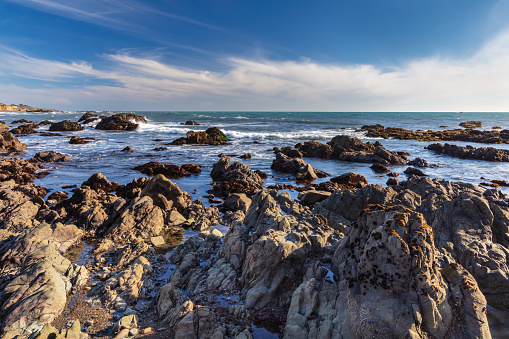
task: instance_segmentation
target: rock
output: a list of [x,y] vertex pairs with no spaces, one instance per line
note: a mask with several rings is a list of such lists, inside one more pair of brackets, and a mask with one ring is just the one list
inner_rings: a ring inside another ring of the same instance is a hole
[[49,323],[44,326],[35,336],[34,339],[87,339],[90,337],[85,333],[81,333],[81,325],[79,320],[73,320],[72,325],[67,329],[58,330]]
[[386,183],[387,186],[394,186],[399,184],[399,180],[396,178],[391,177],[391,178],[388,179]]
[[[202,231],[207,230],[212,226],[218,225],[220,218],[221,220],[221,215],[217,207],[206,207],[201,201],[197,200],[190,204],[183,210],[183,216],[187,219],[188,223],[187,227],[189,227],[198,232]],[[186,224],[183,224],[183,227],[186,227]]]
[[146,119],[144,117],[128,113],[119,113],[111,116],[102,118],[100,122],[96,125],[95,129],[105,130],[128,131],[133,131],[138,127],[138,123],[146,123]]
[[84,130],[84,127],[75,122],[73,122],[69,120],[65,120],[60,122],[54,123],[52,123],[49,128],[49,131],[80,131]]
[[239,158],[244,159],[251,159],[251,154],[249,153],[245,153],[247,154],[240,155]]
[[219,230],[215,229],[214,228],[211,232],[212,235],[222,238],[223,236],[223,235]]
[[188,194],[180,189],[178,185],[169,180],[163,174],[158,174],[148,182],[148,183],[141,193],[141,197],[147,196],[151,198],[154,204],[165,211],[169,211],[173,208],[180,210],[186,209],[191,198]]
[[29,121],[23,118],[21,119],[12,121],[12,124],[29,124],[34,123],[33,121]]
[[60,153],[52,151],[47,151],[43,152],[40,152],[36,153],[34,157],[29,160],[32,162],[65,162],[69,161],[69,157],[67,155]]
[[484,131],[468,129],[461,129],[434,131],[414,131],[397,128],[385,127],[381,125],[364,125],[359,131],[366,131],[366,136],[371,137],[388,139],[389,138],[404,140],[437,141],[460,141],[484,143],[502,144],[509,143],[509,130],[499,130]]
[[96,191],[101,190],[105,192],[108,192],[115,191],[118,186],[119,186],[118,183],[114,182],[109,182],[109,180],[100,172],[93,175],[88,179],[81,185],[81,188],[89,187],[91,189]]
[[44,166],[32,163],[26,160],[18,158],[9,158],[7,159],[0,160],[0,181],[4,181],[13,180],[18,184],[26,184],[32,182],[37,178],[42,178],[49,173],[40,172],[41,169],[44,169]]
[[326,144],[322,144],[318,142],[314,141],[306,141],[299,149],[300,152],[307,157],[315,157],[324,159],[328,159],[332,158],[334,151],[330,145]]
[[180,123],[183,125],[201,125],[199,124],[195,121],[189,120],[184,123]]
[[27,124],[21,125],[17,127],[10,130],[11,133],[17,135],[27,135],[35,133],[38,133],[34,130],[39,128],[39,125],[38,125],[34,123],[30,123],[32,124]]
[[427,145],[425,148],[433,151],[437,153],[444,154],[454,157],[465,159],[472,159],[490,161],[509,162],[509,150],[498,149],[491,147],[475,148],[471,146],[467,145],[466,147],[458,146],[446,143],[445,145],[438,143]]
[[164,241],[163,237],[159,236],[155,237],[151,237],[150,239],[152,246],[157,247],[155,248],[165,247],[166,245],[165,241]]
[[51,125],[52,123],[52,122],[48,120],[44,120],[40,122],[39,123],[40,126],[47,125]]
[[436,168],[439,166],[437,165],[432,165],[428,163],[425,159],[420,158],[416,158],[408,162],[408,165],[411,166],[424,168],[428,167],[429,168]]
[[274,170],[282,172],[287,173],[295,174],[297,180],[309,180],[309,181],[317,179],[319,177],[325,177],[330,174],[317,170],[313,169],[310,165],[300,158],[291,158],[287,156],[284,153],[280,152],[276,154],[276,159],[273,160],[271,167]]
[[55,201],[55,203],[58,203],[68,198],[68,193],[64,191],[55,191],[57,192],[53,192],[49,197],[48,195],[47,201],[51,201],[49,200]]
[[419,176],[426,176],[426,174],[420,170],[416,168],[412,167],[408,167],[404,172],[406,174],[410,176],[412,175]]
[[297,149],[290,147],[283,147],[281,150],[282,153],[287,156],[291,158],[301,158],[303,157],[303,153],[302,153]]
[[222,157],[218,162],[214,164],[210,175],[214,181],[212,184],[214,193],[216,195],[224,198],[228,196],[232,193],[244,193],[249,196],[253,194],[263,186],[263,182],[259,175],[244,164],[239,162],[235,162],[230,165],[230,157]]
[[72,264],[55,250],[54,245],[50,244],[39,248],[26,257],[21,268],[21,273],[4,288],[4,302],[0,309],[0,313],[3,317],[2,327],[4,336],[8,338],[32,332],[53,321],[64,309],[66,302],[66,293],[70,291],[72,287],[78,288],[84,285],[88,279],[88,272],[84,267]]
[[87,124],[101,119],[101,117],[96,114],[92,113],[87,111],[86,113],[82,115],[78,121],[78,123]]
[[134,178],[132,182],[125,185],[119,185],[116,190],[116,195],[129,200],[140,196],[142,190],[146,187],[148,183],[151,179],[146,177],[140,177],[142,178],[135,179]]
[[367,178],[362,175],[356,173],[350,172],[348,172],[337,177],[331,178],[330,181],[334,183],[356,187],[361,188],[368,184]]
[[220,130],[216,127],[212,127],[204,131],[197,132],[193,131],[188,131],[185,138],[180,138],[175,140],[171,142],[172,145],[195,144],[200,144],[219,145],[226,144],[230,139]]
[[371,169],[377,173],[384,174],[382,173],[387,173],[391,172],[388,168],[383,165],[378,163],[374,163],[374,164],[370,166]]
[[94,138],[88,137],[80,137],[72,136],[69,141],[69,144],[85,144],[89,143],[93,140],[95,140]]
[[224,208],[225,208],[232,211],[242,210],[245,214],[248,211],[251,204],[251,199],[246,196],[246,194],[242,193],[234,193],[229,196],[225,200],[223,204]]
[[462,122],[458,125],[461,127],[468,128],[468,129],[481,128],[482,126],[482,122],[480,121],[465,121],[467,122]]
[[123,149],[122,150],[123,152],[132,153],[134,152],[134,150],[128,146],[127,146]]
[[64,254],[69,248],[79,243],[84,234],[82,230],[78,229],[75,225],[65,225],[58,223],[52,227],[44,222],[40,224],[24,231],[20,234],[0,246],[0,265],[2,273],[10,272],[15,274],[19,274],[19,270],[25,258],[31,253],[39,248],[51,243],[60,254]]
[[131,203],[120,215],[117,220],[115,220],[106,233],[118,242],[123,242],[127,240],[134,240],[138,238],[143,239],[160,235],[161,232],[164,226],[164,215],[163,211],[159,206],[155,205],[152,199],[148,196],[141,196],[143,197],[133,199]]
[[201,173],[201,166],[194,164],[189,164],[181,166],[175,165],[162,164],[158,162],[150,162],[145,164],[134,167],[134,170],[140,171],[142,173],[151,176],[161,174],[169,178],[174,179],[179,178],[191,175],[187,169],[193,170],[193,173]]
[[303,203],[311,205],[324,200],[330,196],[331,194],[330,192],[324,191],[311,190],[309,191],[300,192],[298,196],[298,199],[302,201]]
[[138,327],[137,319],[137,315],[128,315],[130,316],[126,316],[122,317],[118,322],[117,321],[113,327],[113,332],[118,332],[123,329],[125,329],[130,330]]
[[[0,133],[0,152],[5,152],[22,151],[27,149],[27,148],[26,144],[23,144],[10,132],[8,130],[1,130]],[[3,125],[7,128],[4,124],[0,124],[0,129]]]

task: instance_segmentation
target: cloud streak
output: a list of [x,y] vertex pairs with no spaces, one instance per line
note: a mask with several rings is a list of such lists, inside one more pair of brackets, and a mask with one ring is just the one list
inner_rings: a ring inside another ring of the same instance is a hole
[[[0,66],[0,71],[5,75],[43,80],[54,83],[52,87],[31,91],[14,86],[0,86],[0,90],[16,97],[16,91],[25,93],[26,103],[33,94],[36,104],[43,106],[53,106],[61,104],[68,109],[169,110],[173,109],[198,110],[205,106],[212,110],[278,110],[333,111],[509,111],[509,105],[509,40],[509,30],[484,45],[477,53],[466,59],[453,59],[434,57],[411,61],[401,66],[387,70],[373,65],[347,65],[321,64],[308,60],[293,61],[253,60],[242,58],[226,58],[222,60],[224,72],[185,68],[155,59],[128,54],[104,55],[109,66],[100,69],[91,64],[81,61],[63,62],[33,58],[12,50],[0,53],[0,58],[7,61]],[[95,85],[85,85],[72,89],[65,85],[68,81],[94,80]],[[65,98],[70,104],[59,98]]]

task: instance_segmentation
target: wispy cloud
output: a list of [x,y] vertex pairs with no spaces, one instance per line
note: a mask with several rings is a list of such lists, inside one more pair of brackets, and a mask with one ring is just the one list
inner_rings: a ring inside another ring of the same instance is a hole
[[[37,104],[44,106],[54,106],[63,101],[54,98],[66,97],[71,103],[63,108],[90,109],[197,109],[274,110],[381,111],[507,111],[509,107],[509,30],[489,41],[473,55],[464,59],[453,59],[434,57],[411,61],[399,67],[384,69],[371,65],[349,65],[321,64],[308,60],[291,61],[253,60],[242,58],[225,58],[222,72],[180,67],[151,57],[122,53],[103,56],[109,65],[105,68],[98,68],[91,64],[79,61],[66,62],[36,59],[11,50],[3,53],[0,58],[7,61],[0,65],[0,72],[17,76],[56,82],[52,88],[31,91],[17,87],[2,85],[1,92],[15,94],[17,90],[22,91],[26,97],[33,94]],[[95,85],[84,85],[76,89],[69,89],[65,82],[93,78]]]

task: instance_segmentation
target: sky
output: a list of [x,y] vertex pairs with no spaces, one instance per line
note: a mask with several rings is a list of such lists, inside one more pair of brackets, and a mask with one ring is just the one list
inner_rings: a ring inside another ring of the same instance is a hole
[[21,104],[65,110],[258,111],[469,111],[479,112],[509,111],[509,1],[503,0],[317,0],[267,1],[225,0],[177,1],[168,0],[0,0],[0,103]]

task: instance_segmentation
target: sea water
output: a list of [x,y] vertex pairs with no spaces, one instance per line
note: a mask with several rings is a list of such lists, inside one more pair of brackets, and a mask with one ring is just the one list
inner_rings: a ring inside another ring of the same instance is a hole
[[[270,175],[264,182],[266,186],[279,183],[297,185],[291,175],[276,172],[270,169],[274,156],[273,147],[293,146],[311,139],[325,144],[334,136],[342,134],[357,137],[364,141],[379,141],[390,151],[404,151],[410,153],[409,159],[420,157],[440,167],[422,169],[428,176],[453,181],[459,181],[477,184],[493,179],[509,180],[509,164],[483,161],[458,159],[423,149],[432,142],[367,138],[363,132],[356,132],[364,124],[380,124],[386,127],[398,127],[413,130],[441,130],[458,128],[461,121],[478,120],[483,123],[483,128],[488,130],[496,126],[509,129],[509,113],[450,113],[410,112],[406,113],[374,112],[367,113],[301,112],[136,112],[128,112],[143,116],[148,120],[134,131],[106,131],[93,129],[94,124],[86,125],[85,131],[71,132],[58,132],[63,136],[42,136],[36,133],[18,138],[29,147],[22,157],[28,159],[38,152],[51,150],[69,155],[71,161],[64,163],[46,164],[50,174],[44,178],[37,179],[35,183],[55,191],[62,190],[62,186],[79,185],[94,174],[101,171],[110,181],[125,184],[144,175],[132,169],[136,166],[152,161],[178,165],[194,163],[204,166],[201,174],[173,180],[183,189],[205,202],[206,191],[211,189],[210,172],[220,153],[241,155],[249,152],[253,158],[244,160],[233,156],[231,160],[243,162],[254,170],[261,170]],[[371,184],[385,184],[388,176],[375,174],[367,164],[309,158],[304,158],[312,166],[336,176],[348,172],[355,172],[364,175]],[[175,139],[185,136],[188,130],[202,131],[212,126],[219,127],[232,140],[230,145],[216,146],[190,145],[175,146],[165,145]],[[39,122],[43,120],[58,121],[65,120],[77,121],[85,112],[24,113],[14,112],[0,113],[0,119],[10,125],[12,121],[23,118],[30,121]],[[82,145],[68,144],[71,136],[95,138],[91,143]],[[509,145],[494,145],[470,143],[473,147],[492,147],[509,149]],[[407,166],[388,166],[393,171],[401,173],[400,180],[405,180],[403,172]],[[188,120],[199,122],[199,126],[181,125]],[[121,152],[127,146],[131,147],[135,153]],[[98,115],[110,115],[117,112],[97,112]],[[47,130],[49,126],[41,126],[37,131],[42,132]],[[470,144],[464,142],[448,142],[463,146]],[[157,147],[168,147],[164,150],[156,151]],[[327,177],[315,182],[328,181]]]

